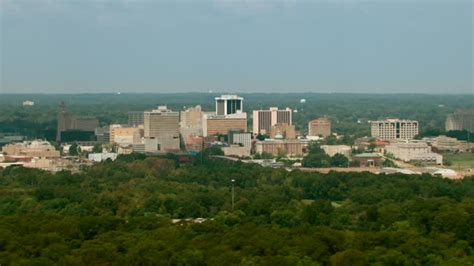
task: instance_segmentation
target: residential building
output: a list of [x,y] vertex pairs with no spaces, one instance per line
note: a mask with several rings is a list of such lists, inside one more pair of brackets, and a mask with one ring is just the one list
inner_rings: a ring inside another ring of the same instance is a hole
[[331,121],[329,118],[324,117],[320,118],[314,119],[308,122],[308,136],[318,136],[327,137],[331,135]]
[[34,101],[26,100],[22,102],[22,106],[34,106],[35,102],[34,104]]
[[308,143],[300,140],[283,140],[267,139],[263,141],[257,141],[255,145],[256,145],[256,153],[262,154],[263,153],[268,153],[276,156],[280,155],[295,156],[301,157],[305,154]]
[[413,161],[417,161],[428,164],[442,164],[442,155],[438,154],[432,152],[431,148],[426,142],[420,141],[407,141],[403,142],[394,142],[386,146],[385,149],[386,153],[392,155],[396,158],[406,162]]
[[132,127],[136,127],[139,125],[143,125],[144,123],[144,112],[142,111],[132,111],[128,112],[128,125]]
[[371,133],[372,137],[379,138],[383,140],[398,140],[396,139],[406,140],[413,139],[419,132],[419,126],[418,121],[409,120],[391,119],[385,119],[387,120],[371,121]]
[[352,152],[352,148],[350,146],[344,145],[321,145],[321,147],[325,152],[328,155],[332,157],[338,153],[343,155],[347,157],[348,158],[350,158]]
[[229,115],[213,115],[207,114],[203,115],[203,136],[205,137],[220,134],[224,134],[224,135],[228,134],[229,130],[234,129],[242,129],[245,133],[247,130],[247,113],[236,113]]
[[447,115],[446,123],[445,128],[446,126],[446,131],[457,130],[465,130],[474,133],[474,110],[469,110],[463,109],[465,110],[458,110],[452,114]]
[[[160,106],[156,109],[151,111],[145,111],[144,116],[144,135],[145,139],[155,139],[156,141],[158,151],[175,151],[180,150],[179,123],[179,112],[174,112],[165,106]],[[147,151],[147,146],[145,141],[145,148]],[[151,140],[149,143],[152,144]]]
[[223,95],[215,98],[216,106],[216,114],[219,115],[228,115],[238,113],[242,113],[243,111],[243,97],[240,97],[236,95]]
[[254,135],[263,134],[269,135],[271,131],[272,126],[279,124],[283,124],[292,125],[292,109],[288,108],[284,109],[285,110],[280,110],[276,107],[272,107],[267,110],[253,110],[253,131]]

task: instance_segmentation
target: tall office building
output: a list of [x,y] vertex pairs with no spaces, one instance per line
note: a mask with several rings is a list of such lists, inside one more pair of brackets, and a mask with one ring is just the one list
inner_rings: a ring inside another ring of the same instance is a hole
[[309,122],[308,125],[308,136],[318,136],[327,137],[331,135],[331,122],[329,118],[327,118],[323,117],[323,118],[314,119]]
[[60,141],[61,139],[61,132],[65,131],[71,128],[71,115],[66,111],[66,107],[63,101],[59,105],[58,109],[58,113],[57,122],[58,120],[57,128],[57,132],[56,141]]
[[446,121],[446,131],[457,130],[465,130],[470,132],[474,132],[474,110],[458,110],[452,114],[448,114]]
[[152,140],[157,140],[155,141],[149,141],[144,143],[156,143],[158,151],[171,151],[180,149],[179,126],[179,112],[174,112],[169,109],[165,106],[159,106],[158,109],[153,110],[144,112],[144,135],[145,139]]
[[243,97],[240,97],[236,95],[223,95],[215,98],[216,106],[216,114],[219,115],[226,115],[238,113],[243,112]]
[[128,125],[130,126],[134,126],[143,125],[144,123],[144,112],[142,111],[131,111],[129,112],[128,113]]
[[371,123],[371,136],[377,138],[384,139],[382,140],[386,140],[405,139],[403,140],[413,139],[419,132],[419,126],[418,121],[409,120],[391,119],[385,119],[387,120],[373,121]]
[[197,105],[197,106],[189,108],[185,110],[180,112],[180,127],[183,128],[202,128],[202,117],[203,113],[202,109],[200,105]]
[[228,134],[229,131],[233,129],[240,129],[247,133],[247,113],[238,113],[234,114],[228,115],[223,115],[207,114],[203,115],[203,137],[211,136],[219,134]]
[[270,134],[272,126],[279,124],[288,124],[290,127],[292,124],[292,109],[288,108],[284,109],[285,110],[280,110],[276,107],[272,107],[267,110],[253,110],[253,131],[254,135],[263,134]]
[[189,108],[185,110],[180,112],[180,133],[186,147],[194,147],[196,137],[203,136],[203,130],[202,123],[203,115],[206,114],[202,109],[200,105]]
[[76,137],[81,137],[81,131],[88,135],[92,132],[92,136],[94,134],[95,128],[99,127],[99,122],[96,118],[92,117],[76,116],[68,113],[65,105],[62,101],[59,106],[58,113],[57,133],[56,140],[61,142],[61,137],[62,133],[69,131],[75,131],[70,133],[78,136]]

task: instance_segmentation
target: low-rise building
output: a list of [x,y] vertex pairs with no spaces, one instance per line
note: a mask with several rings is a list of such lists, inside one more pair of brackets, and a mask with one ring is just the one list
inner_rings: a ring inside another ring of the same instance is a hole
[[54,146],[52,146],[48,141],[34,140],[36,141],[18,143],[6,145],[2,148],[2,152],[8,155],[16,155],[34,157],[55,158],[60,157],[60,152],[56,150]]
[[136,153],[145,153],[145,144],[143,143],[134,143],[132,146],[132,151]]
[[0,133],[0,147],[1,147],[8,144],[22,142],[26,139],[25,136],[9,135],[5,135]]
[[233,156],[242,158],[245,157],[249,157],[250,155],[250,149],[249,149],[246,147],[238,145],[230,145],[232,146],[222,148],[223,151],[225,156]]
[[381,166],[384,159],[383,158],[383,157],[377,154],[371,153],[361,153],[363,154],[359,154],[352,156],[352,160],[357,161],[358,161],[360,166],[363,167],[376,167]]
[[96,162],[106,161],[105,160],[109,159],[113,161],[117,158],[117,153],[91,153],[88,155],[88,159],[91,161]]
[[273,125],[271,126],[270,137],[270,138],[274,138],[278,135],[284,136],[282,137],[285,139],[296,139],[296,133],[295,126],[293,125],[288,124],[284,123],[278,123],[280,124]]
[[198,152],[202,151],[204,144],[204,138],[201,136],[197,136],[189,135],[185,141],[186,149],[188,151]]
[[64,170],[73,170],[74,168],[78,168],[78,165],[75,165],[72,161],[64,159],[58,158],[51,159],[49,158],[35,158],[30,161],[23,164],[23,167],[39,169],[43,170],[48,171],[56,172]]
[[271,154],[275,156],[281,155],[294,156],[303,156],[306,152],[307,147],[309,143],[304,141],[298,140],[287,140],[271,139],[267,139],[263,141],[256,141],[256,153],[260,154],[265,153]]
[[251,150],[252,146],[252,134],[247,132],[243,132],[243,130],[239,130],[235,131],[236,130],[230,130],[228,136],[228,140],[229,144],[240,144],[250,150]]
[[445,136],[436,136],[438,137],[424,138],[423,137],[423,141],[425,141],[438,151],[464,152],[469,151],[474,148],[474,143],[470,143],[466,141],[461,141],[454,138],[449,137]]
[[321,145],[321,147],[325,152],[328,155],[332,157],[338,153],[343,155],[347,157],[348,158],[350,158],[352,151],[351,147],[346,145]]
[[387,146],[385,148],[386,153],[392,155],[396,158],[406,162],[412,161],[416,161],[427,164],[435,164],[442,165],[442,155],[431,152],[431,148],[426,142],[420,141],[414,141],[406,142],[394,142]]
[[35,102],[34,104],[34,101],[26,100],[22,102],[22,106],[34,106]]

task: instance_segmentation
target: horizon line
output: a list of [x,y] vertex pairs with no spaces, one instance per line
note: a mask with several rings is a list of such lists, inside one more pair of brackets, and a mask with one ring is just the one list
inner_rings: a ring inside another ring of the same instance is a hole
[[335,94],[370,95],[451,95],[455,96],[460,95],[470,95],[474,96],[474,92],[461,92],[457,93],[449,92],[441,92],[443,93],[434,92],[428,93],[430,92],[317,92],[309,91],[281,92],[265,92],[261,91],[249,92],[239,92],[217,91],[211,91],[207,92],[197,91],[169,92],[1,92],[0,90],[0,95],[121,95],[128,94],[126,95],[155,94],[187,94],[191,93],[196,94]]

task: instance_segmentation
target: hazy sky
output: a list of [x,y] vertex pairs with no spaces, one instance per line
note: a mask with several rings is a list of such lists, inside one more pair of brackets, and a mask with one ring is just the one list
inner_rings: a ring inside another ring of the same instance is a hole
[[113,92],[117,91],[160,92],[212,91],[271,92],[310,91],[317,92],[368,92],[473,93],[473,1],[388,0],[364,1],[347,0],[305,1],[226,1],[222,0],[208,1],[98,0],[94,1],[78,0],[59,1],[45,0],[0,0],[1,32],[1,83],[0,92]]

